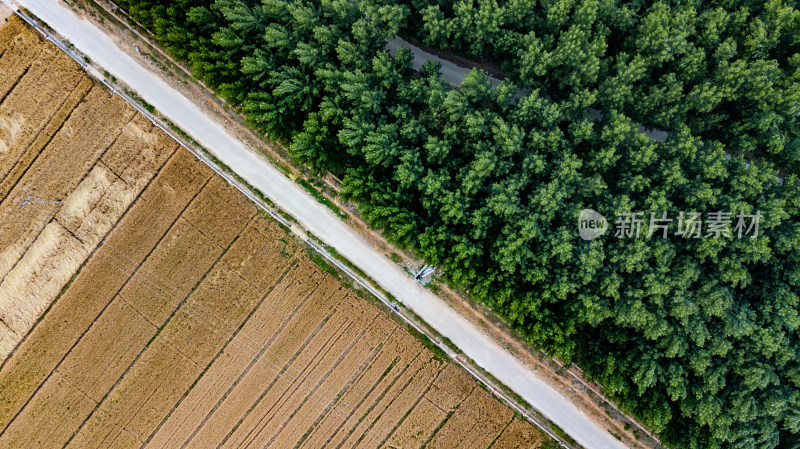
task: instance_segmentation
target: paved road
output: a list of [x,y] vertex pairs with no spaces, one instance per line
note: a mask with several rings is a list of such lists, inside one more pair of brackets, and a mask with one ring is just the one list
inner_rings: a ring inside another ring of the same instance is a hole
[[[399,47],[403,47],[408,48],[414,56],[413,67],[418,71],[427,61],[435,61],[441,64],[440,72],[445,80],[452,86],[456,87],[463,81],[465,77],[472,69],[463,67],[425,51],[397,36],[386,44],[386,49],[393,55]],[[643,133],[650,138],[659,142],[664,142],[668,136],[667,131],[648,129],[640,125],[638,129],[640,133]],[[603,119],[603,113],[598,110],[593,108],[589,108],[589,116],[593,119],[599,121]],[[520,98],[530,92],[530,89],[518,89],[514,98]],[[491,76],[487,76],[494,89],[500,84],[500,80]]]
[[626,447],[591,420],[567,399],[543,381],[532,371],[494,342],[479,329],[453,310],[443,301],[421,287],[394,263],[383,256],[359,235],[302,189],[228,133],[219,125],[155,74],[143,67],[117,47],[110,38],[89,22],[78,18],[57,0],[20,0],[16,3],[25,7],[58,32],[99,65],[132,88],[143,98],[285,211],[292,215],[303,227],[335,249],[462,350],[465,354],[532,405],[583,446],[592,449],[615,449]]

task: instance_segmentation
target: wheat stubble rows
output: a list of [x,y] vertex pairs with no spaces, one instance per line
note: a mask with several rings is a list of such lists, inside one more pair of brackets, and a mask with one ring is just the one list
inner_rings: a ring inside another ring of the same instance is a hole
[[375,304],[355,294],[313,263],[296,241],[233,188],[122,101],[94,83],[73,62],[13,17],[0,31],[0,360],[0,447],[5,448],[496,448],[539,447],[541,435],[454,364],[439,359]]

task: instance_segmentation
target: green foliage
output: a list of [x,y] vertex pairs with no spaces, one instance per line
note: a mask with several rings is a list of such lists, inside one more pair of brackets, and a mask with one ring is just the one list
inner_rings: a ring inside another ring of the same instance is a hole
[[[319,171],[332,170],[343,179],[342,194],[358,204],[363,217],[401,247],[412,247],[429,263],[439,266],[449,282],[491,307],[534,344],[568,362],[575,361],[613,397],[676,448],[791,448],[800,433],[800,373],[798,295],[800,276],[800,180],[797,176],[800,56],[798,11],[784,2],[630,2],[551,0],[410,1],[399,6],[380,1],[320,0],[185,0],[176,2],[124,0],[121,6],[153,31],[157,40],[228,101],[241,106],[248,120],[259,129],[288,140],[293,157]],[[764,216],[757,239],[617,239],[610,235],[583,242],[576,232],[577,215],[587,206],[610,216],[622,211],[723,211],[751,213],[757,210]],[[407,50],[389,57],[383,42],[402,29],[432,44],[501,61],[510,81],[533,89],[525,96],[513,101],[514,86],[508,81],[493,91],[482,73],[475,70],[457,90],[447,86],[432,63],[414,73]],[[639,133],[633,123],[670,130],[669,140],[660,144]],[[586,117],[592,105],[606,112],[601,122]]]
[[522,86],[543,89],[555,99],[565,100],[578,91],[597,93],[590,105],[605,111],[619,111],[646,127],[673,131],[686,124],[693,134],[725,144],[729,153],[762,157],[796,172],[800,145],[800,91],[796,88],[799,80],[800,13],[792,2],[778,1],[751,2],[727,1],[697,2],[692,1],[618,2],[598,0],[576,1],[484,0],[406,0],[412,11],[405,33],[414,34],[427,44],[494,60],[500,63],[511,80]]

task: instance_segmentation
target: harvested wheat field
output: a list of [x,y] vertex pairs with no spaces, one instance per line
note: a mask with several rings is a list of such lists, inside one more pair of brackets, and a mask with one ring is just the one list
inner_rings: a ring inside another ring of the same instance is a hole
[[518,448],[535,448],[547,443],[540,432],[483,389],[458,366],[440,359],[375,303],[360,297],[314,263],[298,242],[235,189],[124,102],[87,78],[75,63],[13,17],[0,31],[0,266],[0,448]]

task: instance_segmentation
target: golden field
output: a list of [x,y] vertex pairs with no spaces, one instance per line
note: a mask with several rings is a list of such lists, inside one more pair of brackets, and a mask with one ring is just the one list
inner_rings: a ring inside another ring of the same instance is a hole
[[235,189],[124,102],[86,76],[78,65],[14,17],[0,31],[0,364],[0,448],[533,448],[545,443],[541,433],[482,388],[458,366],[438,358],[376,304],[358,296],[313,263],[299,243]]

